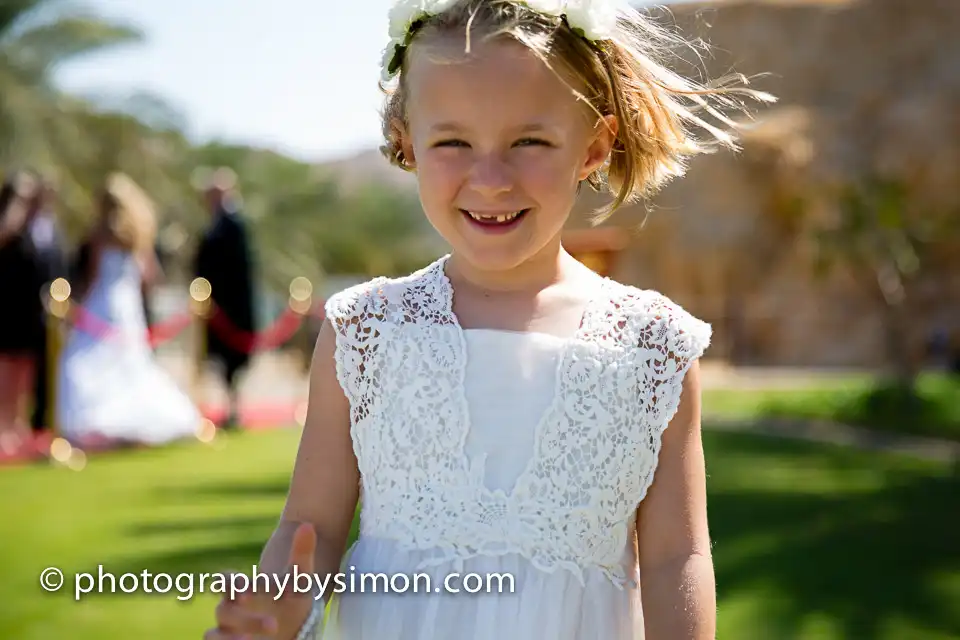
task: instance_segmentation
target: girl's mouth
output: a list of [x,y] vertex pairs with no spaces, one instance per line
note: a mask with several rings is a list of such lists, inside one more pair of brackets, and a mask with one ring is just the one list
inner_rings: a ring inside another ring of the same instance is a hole
[[460,209],[460,212],[473,224],[489,230],[507,230],[518,225],[518,224],[531,209],[524,209],[512,212],[479,212]]

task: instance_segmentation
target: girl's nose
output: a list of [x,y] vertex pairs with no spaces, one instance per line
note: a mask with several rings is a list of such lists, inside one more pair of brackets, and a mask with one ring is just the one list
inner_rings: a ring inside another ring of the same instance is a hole
[[470,175],[469,186],[480,195],[486,198],[494,198],[510,191],[513,187],[513,180],[509,166],[500,159],[493,156],[489,156],[480,159],[476,162]]

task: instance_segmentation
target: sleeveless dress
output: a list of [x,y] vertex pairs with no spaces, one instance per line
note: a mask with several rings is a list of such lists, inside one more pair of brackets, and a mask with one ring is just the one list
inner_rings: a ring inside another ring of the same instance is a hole
[[[141,287],[141,273],[135,258],[128,252],[112,248],[101,252],[96,278],[82,304],[97,326],[82,325],[72,330],[60,358],[56,391],[56,413],[61,436],[77,444],[105,439],[132,443],[159,444],[195,435],[203,417],[190,399],[156,361],[149,343]],[[97,331],[106,322],[112,329],[106,335]]]
[[336,362],[339,381],[351,403],[351,434],[362,478],[360,537],[344,558],[342,582],[318,636],[326,640],[623,640],[644,638],[635,537],[636,511],[654,477],[662,434],[678,407],[684,373],[708,346],[712,329],[660,294],[604,280],[583,313],[580,329],[568,339],[535,333],[462,329],[453,311],[453,289],[445,274],[446,256],[407,278],[380,278],[340,292],[327,302],[327,315],[337,332]]

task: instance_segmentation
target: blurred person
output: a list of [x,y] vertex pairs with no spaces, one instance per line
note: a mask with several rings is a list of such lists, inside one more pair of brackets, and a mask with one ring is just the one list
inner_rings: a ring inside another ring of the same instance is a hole
[[[211,178],[203,184],[205,202],[212,217],[212,223],[202,238],[195,260],[195,276],[207,279],[211,286],[211,299],[217,313],[222,314],[229,321],[229,325],[238,336],[250,336],[255,330],[253,271],[252,259],[247,232],[239,211],[239,202],[236,191],[236,175],[229,169],[221,168],[214,172]],[[250,350],[231,343],[229,337],[223,336],[208,323],[205,337],[207,358],[215,363],[228,391],[229,405],[226,420],[220,426],[228,430],[240,427],[238,376],[249,364],[251,356]]]
[[[57,194],[56,186],[48,177],[41,181],[31,207],[32,217],[29,232],[36,248],[43,281],[49,283],[58,278],[69,276],[63,237],[53,204]],[[50,392],[49,351],[48,339],[39,341],[36,357],[33,394],[33,409],[31,419],[31,426],[35,432],[41,432],[49,427]],[[48,314],[43,312],[42,318],[44,335],[47,331]]]
[[43,325],[44,311],[41,292],[45,279],[38,251],[30,232],[32,218],[35,214],[33,206],[39,186],[38,177],[32,172],[17,170],[8,175],[0,188],[0,299],[4,309],[0,316],[0,448],[7,453],[17,450],[29,439],[30,433],[25,414],[36,367],[37,354],[45,340]]
[[58,373],[57,420],[62,436],[73,442],[107,441],[115,443],[159,444],[194,435],[203,418],[188,396],[155,360],[148,337],[143,301],[144,282],[152,283],[160,276],[154,249],[157,224],[153,204],[136,183],[123,174],[112,174],[101,192],[99,220],[88,243],[86,270],[80,277],[78,303],[83,309],[76,329],[72,331],[62,354]]
[[[82,242],[77,248],[72,262],[69,269],[71,282],[77,291],[82,291],[89,284],[86,280],[91,272],[91,262],[93,258],[93,252],[95,245],[95,238],[92,234]],[[145,321],[148,327],[154,323],[154,316],[151,297],[154,282],[149,278],[144,278],[142,285],[142,296]],[[163,257],[158,244],[155,250],[157,271],[162,272]]]

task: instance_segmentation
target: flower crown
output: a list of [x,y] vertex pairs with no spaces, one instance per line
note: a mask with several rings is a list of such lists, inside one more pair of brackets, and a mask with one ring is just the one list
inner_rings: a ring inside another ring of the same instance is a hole
[[[571,28],[587,40],[594,42],[610,39],[616,31],[618,12],[618,0],[513,0],[516,4],[525,6],[541,14],[552,17],[564,17]],[[426,19],[444,12],[462,0],[395,0],[388,15],[390,41],[384,52],[382,63],[382,80],[387,82],[398,74],[406,51],[413,36]]]

